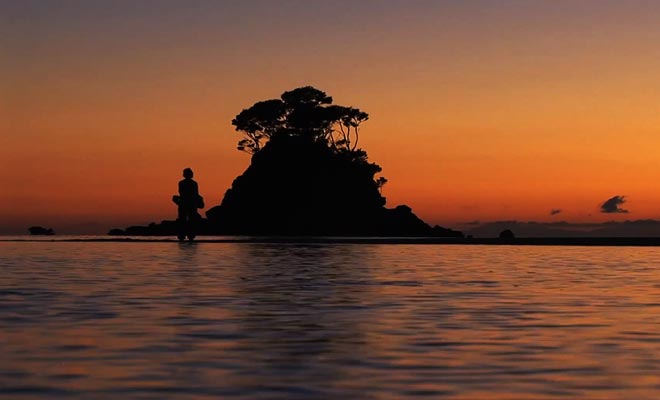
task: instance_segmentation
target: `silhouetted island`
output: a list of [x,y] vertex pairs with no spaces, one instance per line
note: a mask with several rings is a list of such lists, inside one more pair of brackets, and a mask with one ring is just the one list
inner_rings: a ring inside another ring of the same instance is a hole
[[33,226],[27,229],[29,230],[30,235],[54,235],[55,233],[53,229],[51,228],[46,228],[39,226]]
[[510,229],[506,229],[502,231],[501,231],[498,236],[501,239],[513,239],[515,238],[515,234]]
[[[333,105],[332,98],[322,91],[309,86],[282,93],[281,98],[259,102],[238,114],[231,124],[244,136],[238,143],[238,149],[252,155],[250,166],[237,178],[226,192],[220,204],[209,209],[199,226],[199,234],[214,235],[331,236],[387,236],[464,237],[461,232],[437,226],[431,227],[415,215],[409,206],[402,205],[387,209],[380,189],[388,180],[376,176],[382,171],[380,166],[368,160],[367,153],[358,146],[361,123],[368,119],[368,114],[356,108]],[[110,230],[109,235],[176,235],[176,221],[162,221],[161,223]]]

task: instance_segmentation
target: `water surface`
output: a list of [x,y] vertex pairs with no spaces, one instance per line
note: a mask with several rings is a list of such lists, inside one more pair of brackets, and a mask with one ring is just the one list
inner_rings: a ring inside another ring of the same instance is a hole
[[0,251],[0,398],[15,399],[216,399],[353,399],[447,398],[454,399],[575,399],[660,399],[660,249],[623,247],[557,247],[312,244],[202,243],[123,243],[1,242]]

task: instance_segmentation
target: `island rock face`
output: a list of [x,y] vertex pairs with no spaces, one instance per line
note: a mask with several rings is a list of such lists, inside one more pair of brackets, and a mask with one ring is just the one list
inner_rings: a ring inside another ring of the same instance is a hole
[[221,204],[206,211],[209,227],[217,234],[282,235],[345,235],[368,236],[380,235],[389,236],[428,236],[433,234],[431,227],[414,215],[409,207],[401,206],[394,209],[385,209],[385,198],[380,194],[379,185],[374,176],[381,169],[375,164],[369,163],[363,153],[336,153],[325,144],[304,136],[279,136],[272,139],[257,153],[253,155],[251,164],[243,174],[234,180],[231,188],[227,190]]

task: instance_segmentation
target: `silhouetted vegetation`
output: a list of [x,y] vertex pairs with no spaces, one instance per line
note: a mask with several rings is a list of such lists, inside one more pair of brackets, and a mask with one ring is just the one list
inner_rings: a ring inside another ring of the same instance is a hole
[[[261,101],[240,112],[231,122],[242,136],[237,145],[237,149],[251,154],[251,164],[241,176],[237,177],[219,205],[207,211],[208,220],[202,221],[199,232],[203,234],[292,235],[307,236],[311,235],[416,236],[444,236],[461,237],[462,233],[436,226],[432,228],[416,216],[408,206],[399,206],[392,209],[385,208],[386,200],[380,192],[387,179],[377,176],[381,171],[381,166],[368,160],[367,153],[359,147],[360,127],[369,117],[367,113],[355,108],[332,104],[334,100],[323,91],[307,86],[283,93],[280,99]],[[175,230],[166,221],[149,229],[129,227],[124,234],[136,234],[147,231],[151,234],[173,234]]]
[[365,153],[357,150],[360,124],[368,119],[368,114],[356,108],[336,105],[332,105],[333,99],[324,92],[310,86],[306,86],[283,93],[280,99],[275,99],[257,102],[252,106],[238,114],[232,122],[237,131],[241,132],[244,136],[238,143],[237,149],[253,154],[261,150],[265,144],[273,138],[286,136],[291,137],[305,137],[309,140],[322,143],[330,148],[336,153]]

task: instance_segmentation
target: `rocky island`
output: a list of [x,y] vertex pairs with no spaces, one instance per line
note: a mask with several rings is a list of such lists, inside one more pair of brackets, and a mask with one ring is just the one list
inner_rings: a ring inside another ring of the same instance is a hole
[[[315,88],[307,86],[283,93],[280,99],[261,101],[240,112],[232,122],[237,131],[242,134],[237,149],[251,154],[251,163],[226,192],[220,204],[209,209],[200,225],[200,234],[213,235],[330,236],[403,236],[464,237],[461,232],[437,226],[432,227],[416,216],[408,206],[385,207],[386,200],[380,192],[387,180],[379,174],[382,167],[369,161],[366,151],[358,147],[361,124],[368,119],[368,114],[356,108],[334,105],[332,97]],[[175,235],[176,221],[162,221],[161,223],[110,230],[109,235]]]
[[41,226],[33,226],[28,228],[29,234],[35,236],[44,235],[46,236],[55,235],[54,229],[50,228],[45,228]]

